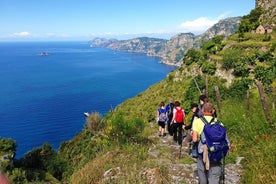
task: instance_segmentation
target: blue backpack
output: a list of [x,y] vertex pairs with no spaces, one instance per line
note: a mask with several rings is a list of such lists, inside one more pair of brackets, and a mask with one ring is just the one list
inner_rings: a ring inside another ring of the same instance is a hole
[[214,122],[214,118],[209,122],[202,116],[200,116],[201,120],[205,123],[203,131],[201,135],[201,141],[202,143],[207,145],[208,149],[209,156],[209,160],[212,162],[218,162],[226,156],[229,150],[229,146],[228,143],[229,143],[226,132],[226,128],[218,121]]
[[159,112],[159,121],[162,122],[166,122],[167,121],[166,110],[166,109],[159,108],[158,110]]

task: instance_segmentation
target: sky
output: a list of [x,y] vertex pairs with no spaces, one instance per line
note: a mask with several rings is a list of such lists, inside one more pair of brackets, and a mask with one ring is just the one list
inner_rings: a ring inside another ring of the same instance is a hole
[[186,33],[190,32],[196,35],[201,34],[220,20],[230,17],[244,16],[250,13],[255,7],[255,0],[0,0],[0,41],[60,41],[91,40],[97,37],[106,38],[113,38],[121,40],[134,38],[144,36],[149,37],[169,39],[179,33]]

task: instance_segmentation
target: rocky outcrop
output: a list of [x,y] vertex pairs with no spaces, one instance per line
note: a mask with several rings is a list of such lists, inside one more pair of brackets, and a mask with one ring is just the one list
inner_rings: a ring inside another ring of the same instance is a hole
[[270,24],[268,25],[272,24],[276,24],[276,1],[274,0],[256,0],[256,8],[259,7],[261,7],[264,11],[264,12],[260,18],[261,25],[262,24]]

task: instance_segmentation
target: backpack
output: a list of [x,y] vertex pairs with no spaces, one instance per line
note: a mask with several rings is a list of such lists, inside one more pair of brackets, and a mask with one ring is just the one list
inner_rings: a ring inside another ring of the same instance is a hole
[[183,123],[184,112],[183,112],[182,108],[177,109],[179,108],[174,108],[176,109],[175,120],[177,123]]
[[209,160],[212,162],[218,162],[226,156],[229,150],[228,140],[227,137],[226,132],[226,128],[220,123],[222,122],[217,121],[212,124],[210,124],[214,121],[214,117],[209,123],[203,116],[200,116],[201,120],[203,121],[205,125],[204,126],[203,131],[201,135],[201,141],[202,143],[207,145],[208,149],[209,156]]
[[161,108],[157,111],[159,111],[159,120],[158,121],[162,122],[166,122],[167,118],[166,114],[166,110]]
[[172,117],[173,113],[174,104],[173,103],[169,103],[171,104],[168,104],[168,117]]

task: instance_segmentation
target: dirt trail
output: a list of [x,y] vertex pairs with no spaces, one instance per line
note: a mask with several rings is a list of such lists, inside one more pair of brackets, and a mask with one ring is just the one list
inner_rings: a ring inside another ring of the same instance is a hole
[[[157,183],[176,184],[181,184],[185,183],[190,184],[198,184],[197,177],[197,171],[196,160],[192,160],[188,153],[189,151],[187,146],[183,144],[180,153],[180,145],[174,142],[171,136],[164,137],[160,137],[157,144],[152,147],[149,151],[149,154],[153,156],[159,164],[167,168],[168,170],[168,178],[159,179],[163,176],[153,176],[161,173],[153,169],[151,171],[147,171],[147,178],[150,178],[150,183],[153,184]],[[225,167],[225,184],[235,184],[239,182],[242,171],[242,167],[238,161],[236,164],[227,164]],[[190,164],[183,164],[188,163]],[[156,135],[155,136],[156,139]]]

